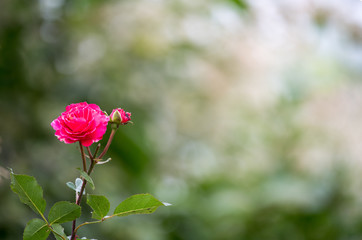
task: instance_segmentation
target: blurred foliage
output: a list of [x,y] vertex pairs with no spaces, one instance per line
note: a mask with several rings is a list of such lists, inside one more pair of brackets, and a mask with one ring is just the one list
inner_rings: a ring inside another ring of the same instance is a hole
[[[65,184],[78,176],[76,169],[81,163],[77,146],[59,143],[50,124],[70,103],[84,101],[95,103],[108,112],[117,107],[122,107],[132,113],[134,125],[123,126],[116,136],[108,154],[112,161],[97,168],[93,177],[96,187],[94,193],[107,195],[114,204],[134,193],[148,192],[173,205],[152,215],[127,217],[83,229],[79,235],[101,239],[174,239],[296,239],[362,239],[361,151],[362,85],[360,81],[362,58],[362,21],[360,17],[361,3],[357,1],[316,3],[312,1],[249,1],[243,0],[187,1],[183,0],[137,1],[1,0],[0,5],[0,167],[0,237],[5,240],[20,239],[26,222],[34,217],[10,190],[6,167],[12,167],[15,172],[35,176],[42,187],[49,205],[60,200],[71,200],[75,197]],[[83,205],[83,217],[90,217],[90,208]]]

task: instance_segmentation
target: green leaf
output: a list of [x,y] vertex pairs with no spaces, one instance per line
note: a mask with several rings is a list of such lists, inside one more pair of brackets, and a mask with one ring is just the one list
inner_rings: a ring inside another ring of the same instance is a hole
[[240,9],[245,10],[247,10],[249,7],[245,0],[232,0],[230,1],[237,5]]
[[75,204],[76,203],[65,202],[67,201],[62,201],[54,204],[52,208],[50,210],[48,217],[50,224],[57,223],[62,223],[66,222],[71,221],[77,218],[81,215],[81,207]]
[[37,219],[33,219],[28,222],[23,234],[23,240],[46,240],[49,234],[50,234],[50,230],[49,230],[45,221],[35,218]]
[[148,214],[152,213],[160,206],[164,206],[164,204],[149,194],[138,194],[130,197],[125,200],[117,206],[114,212],[114,215],[119,216],[126,216],[134,214]]
[[[65,233],[64,232],[64,228],[59,224],[56,224],[52,225],[52,227],[53,231],[57,233],[58,234],[53,233],[56,239],[59,240],[68,240],[68,239]],[[60,237],[61,236],[63,237]]]
[[21,202],[28,205],[31,209],[42,216],[44,212],[46,206],[46,202],[44,198],[43,197],[43,191],[41,187],[37,182],[35,178],[31,176],[14,174],[12,171],[10,171],[11,175],[11,187],[12,191],[18,195]]
[[67,182],[66,185],[73,190],[76,191],[76,187],[74,183],[72,182]]
[[94,191],[95,188],[92,178],[84,171],[79,168],[77,168],[79,171],[81,175],[91,186]]
[[104,217],[106,216],[109,211],[110,207],[110,204],[108,200],[105,196],[97,195],[92,195],[88,194],[87,197],[87,203],[93,210],[92,214],[92,218],[100,220]]

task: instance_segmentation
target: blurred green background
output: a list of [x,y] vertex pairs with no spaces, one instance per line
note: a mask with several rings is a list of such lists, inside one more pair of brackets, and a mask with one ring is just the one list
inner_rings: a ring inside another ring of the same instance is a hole
[[[125,217],[82,228],[78,235],[102,240],[221,240],[226,239],[265,240],[362,239],[362,126],[362,2],[357,0],[329,1],[295,0],[291,1],[245,0],[137,0],[100,0],[0,0],[0,238],[4,240],[21,239],[25,224],[36,215],[10,191],[7,168],[12,167],[15,172],[35,176],[42,187],[49,206],[60,200],[74,201],[73,192],[64,184],[75,179],[81,163],[77,144],[68,145],[58,141],[50,124],[70,103],[85,101],[96,104],[109,113],[119,106],[132,113],[133,125],[126,125],[119,130],[106,157],[113,157],[110,163],[98,166],[93,175],[96,187],[93,193],[106,195],[111,201],[111,210],[121,201],[132,194],[148,192],[174,206],[160,209],[152,215]],[[84,204],[83,219],[90,218],[90,209]],[[70,233],[70,225],[66,225],[66,233]]]

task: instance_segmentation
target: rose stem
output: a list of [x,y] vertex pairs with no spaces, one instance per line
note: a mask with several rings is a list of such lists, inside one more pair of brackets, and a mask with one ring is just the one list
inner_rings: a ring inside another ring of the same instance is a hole
[[[105,148],[104,148],[103,152],[99,155],[98,159],[100,159],[105,155],[108,150],[109,146],[110,146],[116,131],[116,129],[112,129],[112,131],[109,138]],[[84,178],[83,181],[83,183],[81,189],[81,190],[77,199],[76,202],[77,205],[80,205],[81,199],[83,195],[84,190],[87,182]],[[96,161],[95,161],[93,156],[95,156],[96,155],[88,154],[91,156],[89,156],[91,160],[91,164],[87,173],[88,173],[89,176],[93,170],[94,166],[96,165]],[[76,220],[77,219],[73,220],[72,229],[72,234],[70,239],[73,240],[75,240],[75,236],[76,232],[75,231],[76,224]],[[83,162],[83,167],[85,162],[84,151],[82,147],[82,145],[79,146],[81,146],[81,150]],[[89,152],[90,154],[90,152],[89,148],[87,148]]]
[[114,136],[117,129],[112,129],[112,131],[109,138],[107,143],[103,151],[98,157],[98,159],[100,159],[105,155],[108,150],[109,146],[110,146]]
[[93,155],[93,158],[96,157],[97,154],[99,149],[100,149],[101,144],[99,143],[97,146]]
[[80,141],[79,142],[79,143],[81,154],[83,165],[83,170],[86,171],[87,169],[86,165],[86,161],[83,147]]
[[89,147],[86,147],[90,160],[91,159],[95,158],[94,157],[94,155],[92,155],[92,154]]
[[[84,178],[81,189],[80,193],[79,191],[79,195],[76,199],[76,204],[79,205],[80,205],[80,201],[82,197],[87,181]],[[82,147],[80,140],[79,142],[81,151],[81,155],[83,163],[83,168],[85,172],[87,171],[86,167],[86,163],[83,146]],[[90,167],[88,171],[88,176],[92,170],[95,164],[95,162],[91,153],[88,146],[88,148],[87,148],[89,155],[89,157],[91,161],[91,163]],[[71,240],[73,240],[75,239],[75,235],[76,219],[74,219],[72,225],[72,229]],[[76,194],[77,196],[77,193]]]

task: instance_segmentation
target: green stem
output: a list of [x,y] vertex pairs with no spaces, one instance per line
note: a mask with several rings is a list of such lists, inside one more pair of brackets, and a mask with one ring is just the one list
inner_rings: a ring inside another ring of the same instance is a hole
[[113,217],[118,216],[116,215],[113,215],[105,217],[100,220],[91,222],[84,222],[84,223],[79,225],[75,230],[76,233],[78,229],[83,226],[97,223],[100,223],[104,221]]
[[102,220],[98,220],[100,221],[88,222],[84,222],[84,223],[79,225],[75,230],[76,233],[78,229],[83,226],[91,224],[98,223],[102,222]]
[[[110,216],[103,217],[101,220],[90,222],[84,222],[84,223],[79,225],[75,230],[76,233],[78,229],[83,226],[97,223],[100,223],[106,220],[117,216],[121,216],[129,214],[135,213],[138,211],[136,210],[128,210],[130,211],[121,212],[123,213],[114,214]],[[145,208],[143,209],[148,209],[146,208]]]
[[64,240],[68,240],[67,239],[63,237],[63,236],[56,232],[48,225],[48,227],[51,231],[52,232],[60,237]]
[[45,217],[41,212],[39,212],[41,216],[48,226],[49,226],[49,223]]

